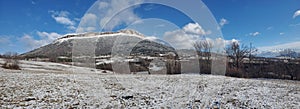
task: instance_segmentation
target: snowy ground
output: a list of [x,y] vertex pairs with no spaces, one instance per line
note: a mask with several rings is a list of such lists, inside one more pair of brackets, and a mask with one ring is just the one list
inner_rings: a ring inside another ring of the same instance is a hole
[[281,108],[298,109],[300,106],[300,81],[278,80],[256,79],[241,79],[228,77],[207,75],[173,75],[169,76],[165,75],[115,75],[105,71],[71,66],[53,63],[49,63],[22,61],[21,65],[24,70],[18,71],[7,70],[0,68],[0,102],[1,108],[90,108],[105,108],[109,109],[130,108],[169,108],[175,109],[182,108],[206,108],[210,107],[233,108]]

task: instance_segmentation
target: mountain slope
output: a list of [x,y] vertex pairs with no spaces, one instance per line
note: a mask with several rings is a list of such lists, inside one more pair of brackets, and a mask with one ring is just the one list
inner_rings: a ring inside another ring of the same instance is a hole
[[[173,52],[176,50],[175,49],[167,45],[152,40],[148,40],[144,35],[133,30],[122,30],[118,32],[91,33],[75,34],[70,34],[66,35],[47,45],[36,49],[32,51],[22,54],[21,57],[26,58],[34,58],[38,57],[43,58],[51,58],[49,59],[54,60],[58,57],[62,56],[67,57],[71,57],[73,52],[71,51],[78,50],[73,48],[77,42],[82,43],[82,49],[92,49],[93,45],[96,47],[95,48],[95,56],[105,55],[109,55],[113,52],[120,52],[125,51],[122,47],[126,49],[132,49],[131,53],[138,54],[136,53],[147,55],[154,55],[154,53],[160,53]],[[91,40],[94,44],[90,44],[87,40]],[[81,45],[76,44],[77,47]],[[86,46],[88,45],[92,45],[92,46]],[[117,51],[117,50],[121,50],[122,51]]]

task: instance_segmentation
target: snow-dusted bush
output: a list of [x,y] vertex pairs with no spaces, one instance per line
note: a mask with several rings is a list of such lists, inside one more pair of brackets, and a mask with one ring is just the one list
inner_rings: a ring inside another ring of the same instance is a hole
[[20,70],[19,64],[18,60],[14,59],[5,59],[5,63],[1,66],[6,69]]
[[8,52],[4,54],[3,57],[5,58],[5,62],[2,66],[2,68],[8,69],[19,70],[20,70],[19,63],[17,57],[17,53],[13,52]]

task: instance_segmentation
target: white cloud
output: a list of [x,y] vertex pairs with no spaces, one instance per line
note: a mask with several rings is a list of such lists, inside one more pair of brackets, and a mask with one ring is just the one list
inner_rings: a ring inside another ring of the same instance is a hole
[[99,9],[103,9],[108,7],[110,5],[106,2],[99,2]]
[[42,37],[43,40],[47,40],[49,43],[55,40],[60,37],[61,37],[61,35],[57,33],[53,32],[51,33],[43,32],[39,32],[38,30],[37,35],[41,37]]
[[96,30],[97,23],[97,19],[98,19],[96,15],[91,13],[87,13],[87,15],[86,13],[82,19],[81,18],[81,23],[79,28],[78,28],[77,32],[81,33],[82,32],[91,32],[95,30]]
[[280,33],[279,34],[279,35],[283,35],[286,34],[282,32]]
[[233,39],[229,40],[225,40],[225,45],[229,45],[233,43],[240,43],[240,41],[236,39]]
[[[139,6],[139,4],[143,3],[143,0],[105,0],[101,1],[98,1],[97,4],[93,5],[86,15],[83,17],[78,28],[76,32],[86,32],[105,31],[111,31],[115,28],[121,25],[128,25],[135,22],[135,21],[139,21],[142,19],[134,12],[134,8]],[[88,21],[82,21],[85,19],[89,19]],[[90,19],[91,16],[92,15],[95,17],[91,18]],[[89,22],[94,22],[92,23]]]
[[132,11],[124,11],[117,16],[113,17],[113,19],[107,19],[107,17],[102,19],[100,23],[102,24],[100,25],[104,25],[106,26],[102,29],[110,31],[116,27],[124,23],[124,24],[128,25],[132,23],[137,20],[140,20],[140,18],[136,15],[133,13],[130,12]]
[[235,39],[227,40],[220,38],[218,38],[214,40],[208,38],[206,39],[211,41],[209,42],[212,42],[214,47],[225,47],[232,44],[232,43],[236,43],[240,44],[240,40]]
[[56,21],[57,22],[61,24],[68,25],[74,25],[75,23],[69,19],[70,18],[55,16],[57,17],[53,16],[52,16]]
[[222,38],[220,38],[212,39],[208,37],[203,37],[206,35],[208,35],[212,33],[209,31],[205,31],[199,24],[195,23],[190,23],[186,25],[181,29],[176,30],[172,31],[165,32],[165,33],[163,36],[163,40],[167,42],[177,49],[193,49],[193,43],[198,40],[206,40],[212,43],[215,48],[224,47],[234,42],[235,42],[239,43],[240,41],[235,39],[229,40],[225,40]]
[[222,18],[219,23],[220,26],[222,27],[227,24],[229,24],[229,21],[226,19]]
[[185,31],[187,33],[199,35],[205,35],[206,33],[202,27],[197,23],[190,23],[188,24],[183,27],[183,31]]
[[[126,7],[128,7],[132,5],[142,3],[142,0],[111,0],[110,3],[104,2],[100,2],[99,5],[99,9],[104,10],[106,10],[103,12],[104,16],[101,20],[100,18],[100,24],[102,28],[104,26],[103,30],[111,30],[117,26],[123,23],[128,24],[132,23],[137,20],[140,20],[140,17],[139,17],[134,13],[132,8],[124,10],[123,8]],[[114,15],[119,14],[116,16]],[[123,13],[118,13],[121,12]],[[111,19],[112,18],[114,19]]]
[[227,42],[227,41],[221,38],[216,38],[218,39],[212,40],[213,42],[213,46],[216,47],[225,47],[225,46]]
[[257,36],[261,34],[260,32],[252,32],[254,33],[249,33],[249,35],[253,36]]
[[26,34],[19,39],[19,41],[25,44],[26,48],[30,49],[34,49],[48,44],[52,42],[58,38],[62,36],[61,35],[57,33],[51,32],[53,33],[41,32],[38,31],[36,34],[37,34],[39,38],[37,39],[32,36],[31,36],[27,34]]
[[145,39],[153,41],[159,40],[157,39],[160,39],[154,36],[147,36]]
[[76,30],[76,27],[72,25],[67,27],[69,30]]
[[271,27],[267,27],[266,30],[271,30],[275,27],[269,26]]
[[25,44],[26,48],[31,49],[33,49],[39,47],[43,45],[43,42],[41,41],[36,40],[31,36],[27,34],[26,34],[18,40],[22,41],[21,42]]
[[182,30],[175,30],[177,31],[166,32],[163,37],[164,41],[165,40],[173,46],[178,49],[189,49],[193,47],[192,45],[194,42],[194,41],[198,39],[198,36],[196,35],[191,34],[187,34]]
[[74,27],[76,23],[74,22],[76,21],[74,21],[69,18],[69,14],[71,14],[67,11],[50,11],[48,12],[52,14],[51,16],[57,23],[61,24],[66,25],[68,29],[73,30],[75,30]]
[[206,31],[197,23],[190,23],[186,25],[181,29],[172,31],[165,32],[163,39],[169,43],[177,49],[188,49],[193,48],[193,45],[192,45],[195,41],[200,39],[203,36],[211,33],[210,31]]
[[142,24],[146,23],[142,20],[136,20],[138,21],[134,21],[131,25],[134,25]]
[[293,18],[297,18],[296,17],[300,16],[300,10],[298,10],[294,13]]
[[74,18],[75,21],[80,21],[82,19],[78,18]]

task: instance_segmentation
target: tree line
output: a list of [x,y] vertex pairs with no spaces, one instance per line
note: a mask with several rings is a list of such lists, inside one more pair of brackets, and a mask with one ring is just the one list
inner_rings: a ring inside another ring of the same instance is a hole
[[[238,77],[247,78],[268,78],[283,79],[300,80],[300,59],[294,55],[296,52],[290,49],[286,49],[281,52],[281,56],[290,57],[284,59],[274,58],[258,57],[253,55],[259,50],[250,44],[250,46],[244,45],[237,41],[231,43],[226,45],[227,63],[226,72],[226,76]],[[198,54],[199,60],[200,74],[209,74],[211,71],[212,59],[211,55],[211,51],[213,47],[213,43],[208,40],[199,40],[195,42],[194,41],[193,45]]]

